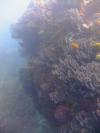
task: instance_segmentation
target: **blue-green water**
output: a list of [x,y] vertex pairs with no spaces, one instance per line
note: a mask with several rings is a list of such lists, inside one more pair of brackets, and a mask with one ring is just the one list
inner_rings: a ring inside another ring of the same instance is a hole
[[[11,38],[10,28],[10,24],[6,24],[1,28],[0,33],[0,133],[40,133],[45,132],[41,130],[45,130],[45,120],[38,114],[34,108],[33,102],[29,95],[27,94],[23,88],[19,79],[19,71],[22,66],[25,65],[25,61],[20,55],[19,48],[17,42]],[[43,124],[43,128],[42,126]]]

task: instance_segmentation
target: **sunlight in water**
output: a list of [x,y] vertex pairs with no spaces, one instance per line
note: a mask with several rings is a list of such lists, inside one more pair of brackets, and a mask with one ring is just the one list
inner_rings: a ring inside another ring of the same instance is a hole
[[36,4],[40,6],[44,6],[51,0],[33,0],[34,4]]
[[18,19],[23,13],[27,7],[29,3],[29,0],[3,0],[1,1],[0,2],[0,26],[1,28],[2,24],[9,22],[12,22],[10,23],[15,22],[18,20]]

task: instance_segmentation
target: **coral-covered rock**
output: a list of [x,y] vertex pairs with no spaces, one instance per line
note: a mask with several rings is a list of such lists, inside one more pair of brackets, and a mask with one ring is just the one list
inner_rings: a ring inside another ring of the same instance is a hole
[[[94,14],[96,13],[96,9],[90,9],[94,6],[94,7],[99,7],[95,2],[99,0],[95,0],[92,4],[87,7],[85,17],[83,17],[81,15],[77,4],[80,4],[80,0],[73,0],[72,5],[69,1],[62,0],[62,1],[57,0],[54,2],[49,3],[45,8],[40,8],[40,6],[30,7],[19,22],[13,26],[13,37],[17,39],[20,43],[21,47],[24,52],[28,57],[28,64],[25,69],[28,74],[24,74],[21,76],[24,86],[27,90],[31,90],[35,104],[40,113],[49,121],[50,121],[53,126],[57,125],[59,132],[56,133],[76,133],[89,132],[93,133],[96,127],[95,123],[98,123],[100,114],[100,78],[100,60],[96,59],[96,55],[100,52],[100,48],[93,47],[95,43],[100,41],[100,27],[95,24],[95,19]],[[71,47],[74,41],[78,47]],[[90,21],[92,21],[92,24],[89,28],[87,24]],[[90,18],[84,18],[89,14],[92,13]],[[65,4],[66,2],[70,3]],[[68,4],[70,5],[68,8]]]
[[71,109],[67,106],[62,105],[58,105],[55,110],[54,117],[58,123],[62,123],[61,124],[66,122],[66,123],[70,121],[72,117],[73,114]]

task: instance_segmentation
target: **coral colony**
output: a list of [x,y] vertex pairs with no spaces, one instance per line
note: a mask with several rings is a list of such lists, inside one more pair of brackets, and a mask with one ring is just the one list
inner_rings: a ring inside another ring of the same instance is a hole
[[100,133],[100,70],[100,0],[93,0],[87,1],[83,0],[51,0],[47,2],[43,1],[33,2],[33,0],[30,4],[27,10],[23,15],[19,22],[13,25],[12,26],[12,34],[14,38],[18,40],[22,50],[21,52],[28,60],[27,67],[23,68],[21,72],[21,79],[25,88],[30,91],[35,103],[36,107],[41,114],[49,121],[52,127],[57,127],[55,132],[60,133]]

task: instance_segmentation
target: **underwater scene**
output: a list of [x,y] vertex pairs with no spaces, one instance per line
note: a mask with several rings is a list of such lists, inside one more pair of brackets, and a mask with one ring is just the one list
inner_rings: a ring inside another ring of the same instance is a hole
[[0,3],[0,73],[0,133],[100,133],[100,0],[1,0]]

